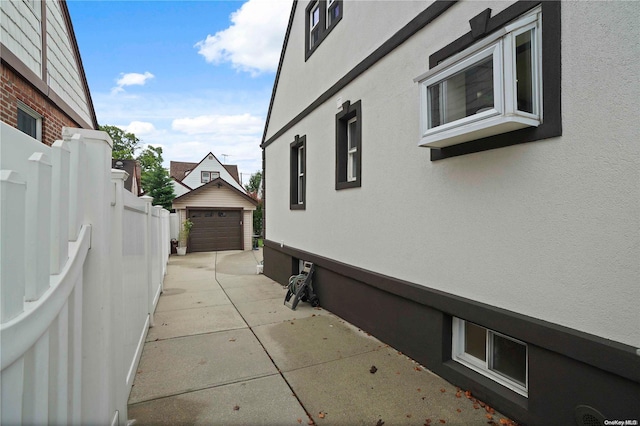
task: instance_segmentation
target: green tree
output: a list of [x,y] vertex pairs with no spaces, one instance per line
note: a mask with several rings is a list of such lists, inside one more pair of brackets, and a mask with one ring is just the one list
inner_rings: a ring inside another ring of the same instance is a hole
[[253,174],[252,174],[247,184],[245,184],[245,188],[249,194],[256,194],[254,198],[258,199],[257,198],[257,197],[260,187],[262,179],[262,173],[263,172],[259,171]]
[[112,158],[117,159],[134,159],[135,152],[140,142],[140,139],[136,137],[134,133],[127,132],[116,126],[106,125],[102,126],[99,126],[99,129],[106,132],[111,138],[113,142]]
[[172,209],[172,202],[175,196],[171,179],[168,172],[162,165],[163,160],[161,147],[147,146],[137,159],[141,166],[141,182],[144,193],[153,198],[152,205],[159,205],[168,210]]
[[247,184],[245,184],[245,188],[250,196],[259,202],[258,203],[257,207],[253,214],[253,231],[255,235],[262,235],[263,227],[263,202],[260,196],[260,189],[262,181],[262,172],[259,171],[253,174],[252,174]]

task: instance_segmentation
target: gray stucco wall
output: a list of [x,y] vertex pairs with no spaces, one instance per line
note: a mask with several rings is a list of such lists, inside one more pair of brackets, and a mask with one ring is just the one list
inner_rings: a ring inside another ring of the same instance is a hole
[[[640,9],[632,2],[562,2],[562,137],[471,154],[435,162],[429,161],[429,149],[419,148],[419,89],[412,79],[428,69],[428,56],[468,31],[468,20],[489,6],[496,13],[510,5],[504,2],[471,2],[452,7],[266,148],[266,239],[363,268],[638,347],[640,343],[640,332],[638,312],[640,265],[640,137],[637,121],[640,95],[639,30]],[[343,20],[309,59],[324,64],[310,72],[328,77],[306,80],[298,76],[313,68],[305,64],[303,46],[291,36],[267,137],[276,132],[329,86],[359,61],[329,61],[329,53],[337,50],[352,33],[365,32],[358,40],[372,39],[381,42],[408,16],[398,16],[397,2],[350,2],[345,6]],[[335,119],[337,98],[362,102],[362,188],[335,191]],[[307,166],[306,211],[289,211],[289,144],[296,134],[307,136]],[[292,34],[304,34],[304,5],[299,3]],[[291,82],[297,74],[300,81],[317,81],[309,91]],[[390,16],[389,28],[363,23],[379,20],[381,16]],[[359,18],[352,20],[357,11],[346,6],[357,4]]]

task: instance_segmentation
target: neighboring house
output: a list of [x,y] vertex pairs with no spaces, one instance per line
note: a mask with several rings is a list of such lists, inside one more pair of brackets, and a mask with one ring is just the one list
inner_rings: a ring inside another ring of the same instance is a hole
[[140,196],[143,193],[141,185],[141,169],[140,165],[137,160],[124,160],[112,159],[112,169],[118,169],[125,170],[128,174],[127,178],[124,182],[124,188],[136,196]]
[[640,371],[640,231],[639,57],[638,52],[640,9],[634,2],[473,1],[467,2],[319,1],[294,1],[263,136],[265,189],[264,273],[284,285],[303,259],[316,263],[314,286],[322,306],[348,320],[523,424],[587,424],[594,419],[639,419]]
[[2,1],[0,9],[0,66],[1,82],[0,120],[49,145],[61,138],[62,127],[98,129],[95,113],[66,2],[59,0],[22,0],[18,1]]
[[253,226],[253,212],[256,208],[257,202],[248,195],[238,180],[238,171],[236,165],[222,165],[213,154],[209,153],[198,163],[170,162],[170,173],[173,179],[174,190],[177,195],[173,202],[173,207],[179,215],[179,223],[183,223],[188,218],[194,223],[188,243],[188,251],[250,250],[252,246]]

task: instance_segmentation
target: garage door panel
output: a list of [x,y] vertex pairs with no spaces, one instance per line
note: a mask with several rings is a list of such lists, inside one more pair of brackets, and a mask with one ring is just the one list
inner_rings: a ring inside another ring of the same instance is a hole
[[202,251],[237,250],[241,250],[243,243],[242,238],[241,211],[231,211],[206,210],[202,211],[191,211],[189,215],[191,220],[194,224],[192,230],[190,238],[189,251],[193,252]]

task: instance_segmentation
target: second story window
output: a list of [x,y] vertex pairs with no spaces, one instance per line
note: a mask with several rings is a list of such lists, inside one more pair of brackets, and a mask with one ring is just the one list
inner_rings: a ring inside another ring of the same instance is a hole
[[209,171],[202,171],[201,174],[201,183],[207,183],[221,176],[219,172]]
[[330,32],[342,18],[343,0],[316,0],[309,3],[306,9],[306,35],[305,60],[308,59],[315,50],[327,36]]
[[319,1],[314,4],[311,10],[309,16],[310,25],[309,36],[309,49],[313,48],[319,41],[320,37],[321,30],[320,23],[320,3]]

